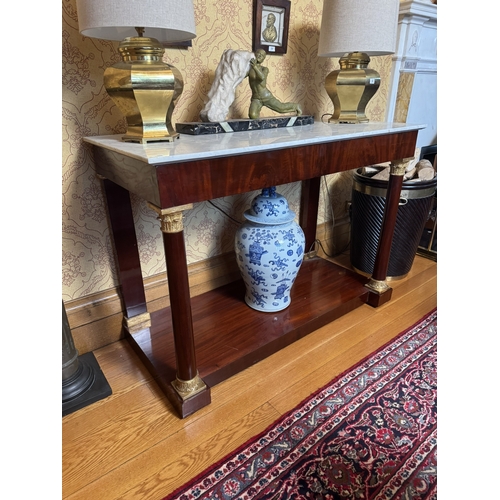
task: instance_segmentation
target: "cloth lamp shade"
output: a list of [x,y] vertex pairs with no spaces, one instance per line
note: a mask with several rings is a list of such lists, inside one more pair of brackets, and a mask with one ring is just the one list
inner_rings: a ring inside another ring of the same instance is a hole
[[190,40],[196,37],[193,0],[76,0],[80,32],[87,37],[121,41],[125,38],[137,36],[136,27],[145,28],[145,36],[156,39],[160,42],[177,42]]
[[399,0],[324,0],[318,52],[319,57],[340,57],[349,52],[362,52],[369,56],[386,55],[394,53],[396,47],[399,6]]
[[341,123],[363,123],[369,121],[365,111],[366,106],[380,86],[380,76],[377,71],[368,67],[370,56],[388,55],[395,52],[397,37],[397,25],[399,10],[399,0],[324,0],[318,51],[319,57],[339,57],[340,69],[331,72],[325,79],[325,88],[334,106],[334,112],[328,122]]

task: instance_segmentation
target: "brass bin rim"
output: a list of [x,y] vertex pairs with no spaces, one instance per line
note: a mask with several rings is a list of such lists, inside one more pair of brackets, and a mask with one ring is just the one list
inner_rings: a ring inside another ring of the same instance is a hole
[[[370,196],[386,197],[387,193],[388,181],[379,180],[360,173],[362,169],[357,169],[353,179],[353,188],[357,191]],[[407,199],[416,199],[425,198],[435,195],[437,188],[437,174],[432,180],[417,182],[403,181],[400,198]],[[380,171],[385,167],[380,167]],[[375,175],[377,171],[372,174]]]

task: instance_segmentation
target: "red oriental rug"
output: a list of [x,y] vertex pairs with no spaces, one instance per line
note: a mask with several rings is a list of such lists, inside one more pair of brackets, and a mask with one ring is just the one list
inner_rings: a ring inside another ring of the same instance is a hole
[[274,500],[323,499],[437,499],[437,309],[386,345],[332,381],[263,432],[164,500],[219,499],[270,499]]

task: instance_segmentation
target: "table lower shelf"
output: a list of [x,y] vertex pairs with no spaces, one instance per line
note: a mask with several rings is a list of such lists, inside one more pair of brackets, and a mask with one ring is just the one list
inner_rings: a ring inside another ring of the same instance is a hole
[[[365,287],[366,278],[324,259],[315,257],[304,261],[291,293],[291,305],[283,311],[267,313],[254,310],[244,303],[245,288],[241,280],[192,298],[191,301],[196,357],[199,374],[207,386],[211,387],[252,365],[367,302],[368,291]],[[171,381],[175,379],[176,364],[170,307],[151,314],[152,327],[128,336],[129,341],[169,398],[172,394]]]

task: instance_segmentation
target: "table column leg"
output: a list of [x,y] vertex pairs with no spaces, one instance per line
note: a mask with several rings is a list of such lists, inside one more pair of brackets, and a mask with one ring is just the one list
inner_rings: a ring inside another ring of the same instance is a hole
[[153,205],[149,204],[159,215],[163,236],[167,271],[173,332],[177,367],[176,378],[172,383],[177,401],[173,401],[182,417],[186,416],[210,403],[210,391],[200,376],[197,369],[188,275],[183,228],[183,210],[191,209],[193,205],[187,205],[170,209],[161,209]]
[[124,326],[131,334],[151,326],[150,316],[147,310],[145,294],[134,222],[129,191],[103,177],[99,176],[103,182],[104,191],[106,197],[111,230],[111,234],[115,249],[118,275],[120,281],[123,304],[125,313],[123,320]]
[[402,183],[407,164],[414,158],[405,158],[405,159],[393,161],[390,166],[390,175],[385,204],[383,221],[372,275],[366,286],[370,291],[367,302],[375,308],[389,301],[392,295],[392,288],[387,285],[387,274],[394,231],[400,198]]
[[305,234],[305,251],[306,255],[312,251],[316,237],[318,211],[321,177],[317,177],[302,182],[299,223]]

